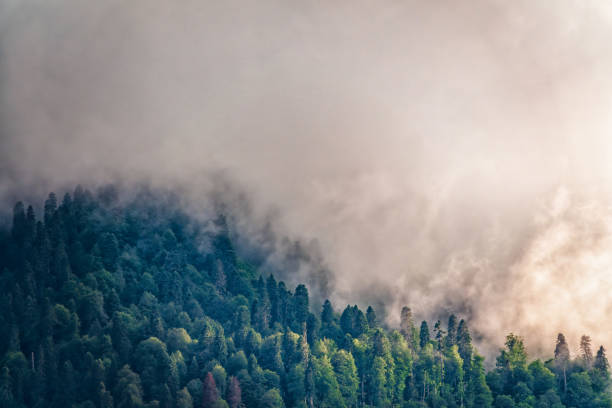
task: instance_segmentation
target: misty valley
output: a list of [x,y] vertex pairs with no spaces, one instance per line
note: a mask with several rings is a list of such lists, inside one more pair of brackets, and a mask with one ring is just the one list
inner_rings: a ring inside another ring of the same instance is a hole
[[176,196],[146,191],[126,199],[106,188],[91,192],[80,187],[60,199],[51,193],[42,206],[16,202],[11,219],[0,231],[0,407],[159,408],[386,407],[612,408],[609,367],[605,349],[593,344],[586,333],[579,345],[568,345],[562,333],[551,341],[548,359],[532,359],[519,334],[508,333],[505,344],[499,344],[499,354],[486,363],[473,344],[468,321],[452,314],[440,322],[416,321],[409,307],[387,312],[400,314],[400,327],[389,327],[374,308],[312,301],[305,283],[292,288],[259,265],[247,261],[236,247],[230,223],[221,209],[205,220],[193,216],[179,204]]

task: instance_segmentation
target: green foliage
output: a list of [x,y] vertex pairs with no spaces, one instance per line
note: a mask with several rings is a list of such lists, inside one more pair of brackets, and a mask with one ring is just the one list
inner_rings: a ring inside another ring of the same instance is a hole
[[270,389],[262,396],[260,404],[261,408],[280,408],[284,407],[283,401],[280,394],[279,390],[275,389]]
[[427,320],[416,328],[410,308],[401,309],[399,330],[384,329],[371,306],[365,314],[357,305],[347,305],[338,315],[328,299],[319,313],[312,310],[307,287],[299,284],[293,291],[266,271],[241,259],[227,218],[221,214],[209,220],[195,220],[178,207],[176,197],[143,191],[133,200],[116,200],[117,191],[110,187],[93,194],[79,187],[59,203],[53,193],[45,202],[41,221],[37,221],[33,206],[15,205],[11,227],[0,232],[0,327],[5,335],[0,338],[0,407],[162,408],[367,407],[554,407],[611,407],[609,364],[602,346],[593,357],[588,336],[582,336],[580,357],[572,361],[564,337],[559,337],[554,360],[544,363],[538,360],[529,363],[521,337],[510,334],[493,370],[485,374],[484,359],[476,353],[466,321],[450,315],[446,332],[437,321],[431,334]]

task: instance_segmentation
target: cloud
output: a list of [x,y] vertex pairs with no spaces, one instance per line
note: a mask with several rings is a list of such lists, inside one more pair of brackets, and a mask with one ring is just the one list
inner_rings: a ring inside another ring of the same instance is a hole
[[[297,2],[275,1],[110,1],[92,4],[53,0],[5,0],[0,10],[0,194],[6,200],[69,186],[146,182],[159,188],[179,188],[197,209],[203,197],[218,188],[219,173],[248,197],[248,208],[235,208],[249,217],[240,227],[272,250],[268,260],[282,266],[294,238],[302,244],[294,252],[333,274],[323,292],[329,291],[338,306],[348,303],[387,305],[389,324],[394,324],[402,303],[410,303],[422,318],[436,318],[455,308],[468,316],[485,346],[498,345],[510,329],[524,335],[534,350],[551,351],[555,331],[565,331],[571,339],[587,331],[596,340],[612,346],[612,337],[601,324],[610,307],[606,281],[612,153],[609,140],[612,97],[611,7],[597,1],[472,1]],[[295,278],[315,282],[307,267]]]

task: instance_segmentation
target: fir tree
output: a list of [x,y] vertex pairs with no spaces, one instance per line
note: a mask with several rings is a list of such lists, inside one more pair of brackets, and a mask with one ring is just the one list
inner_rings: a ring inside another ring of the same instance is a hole
[[590,368],[593,362],[593,355],[591,347],[591,338],[584,334],[581,338],[580,345],[581,357],[586,367]]
[[555,366],[558,371],[562,374],[561,380],[562,380],[563,391],[566,392],[567,390],[567,371],[568,365],[570,358],[569,348],[566,342],[565,337],[562,333],[559,333],[557,339],[554,355]]
[[422,321],[420,328],[419,335],[420,333],[420,343],[419,341],[420,348],[423,348],[429,343],[430,339],[429,331],[428,326],[426,321]]

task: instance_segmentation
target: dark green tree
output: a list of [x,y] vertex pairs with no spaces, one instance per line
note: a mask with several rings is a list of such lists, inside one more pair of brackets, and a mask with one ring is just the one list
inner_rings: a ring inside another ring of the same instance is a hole
[[429,331],[428,326],[426,321],[422,321],[421,324],[419,334],[420,341],[419,342],[420,347],[423,348],[429,343],[430,339]]
[[376,314],[372,306],[368,306],[366,313],[367,322],[370,329],[371,328],[376,328],[378,324]]

